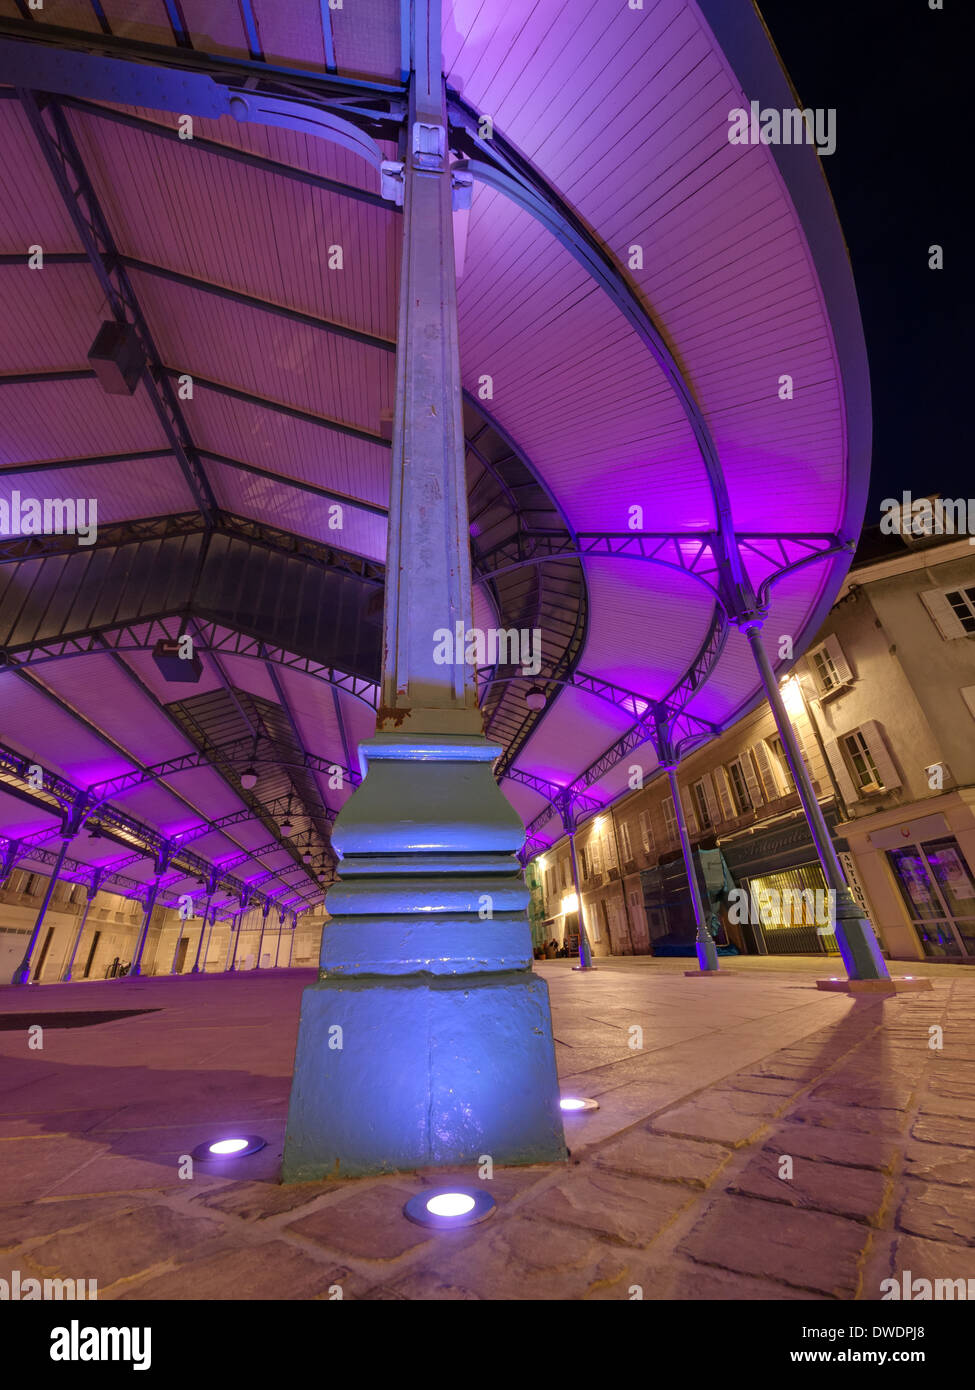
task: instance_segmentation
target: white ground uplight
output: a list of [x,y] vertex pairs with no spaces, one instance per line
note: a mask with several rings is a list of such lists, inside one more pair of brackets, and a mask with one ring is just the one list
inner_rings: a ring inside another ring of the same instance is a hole
[[211,1161],[248,1156],[266,1147],[266,1141],[260,1136],[227,1135],[219,1138],[206,1141],[195,1148],[191,1156],[196,1161]]
[[483,1189],[444,1188],[417,1194],[406,1203],[403,1213],[414,1223],[435,1229],[446,1230],[472,1225],[484,1220],[494,1212],[496,1205],[494,1199]]
[[563,1097],[560,1100],[560,1108],[566,1112],[570,1112],[599,1109],[599,1105],[596,1100],[589,1098]]

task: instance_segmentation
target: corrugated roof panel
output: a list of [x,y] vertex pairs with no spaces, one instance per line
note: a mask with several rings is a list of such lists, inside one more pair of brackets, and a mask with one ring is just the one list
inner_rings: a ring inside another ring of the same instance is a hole
[[205,53],[224,54],[232,57],[246,59],[249,55],[246,34],[238,0],[180,0],[181,9],[193,48]]
[[[171,141],[73,111],[70,117],[100,201],[123,254],[244,291],[391,340],[396,334],[396,274],[390,250],[399,230],[394,212],[220,158],[187,141]],[[340,269],[333,247],[341,247]]]
[[[43,504],[45,499],[70,499],[75,501],[75,515],[80,534],[81,510],[87,526],[93,516],[98,526],[114,522],[197,510],[194,496],[174,460],[165,459],[129,459],[114,465],[92,465],[76,468],[64,468],[34,473],[11,468],[0,469],[0,495],[8,500],[15,489],[23,499],[34,497]],[[84,501],[84,509],[77,509],[77,499]]]
[[173,44],[173,36],[164,0],[100,0],[101,7],[109,23],[112,35],[116,37],[127,38],[142,42],[169,45]]
[[325,69],[325,49],[323,35],[323,15],[329,17],[332,11],[319,0],[290,0],[284,8],[278,0],[251,0],[258,28],[265,59],[271,63],[314,70]]
[[160,424],[141,387],[134,396],[108,396],[94,377],[87,379],[7,385],[1,387],[4,427],[0,440],[0,463],[8,464],[106,454],[123,454],[168,446]]
[[347,7],[330,11],[338,67],[341,72],[399,80],[401,59],[399,0],[351,0]]

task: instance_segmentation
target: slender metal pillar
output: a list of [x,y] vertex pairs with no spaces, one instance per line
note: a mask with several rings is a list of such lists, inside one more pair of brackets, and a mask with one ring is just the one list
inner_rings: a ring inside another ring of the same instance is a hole
[[[207,929],[214,887],[210,884],[201,924],[194,964],[190,973],[200,973],[200,961],[202,945]],[[204,962],[204,974],[205,972],[205,960]]]
[[279,967],[280,948],[285,917],[285,915],[282,911],[279,915],[279,923],[275,955],[275,968]]
[[135,953],[129,972],[129,976],[142,976],[142,961],[147,940],[151,917],[154,909],[160,885],[158,876],[148,890],[146,899],[144,920],[140,932]]
[[831,836],[814,791],[770,662],[761,641],[762,618],[752,617],[738,623],[748,640],[791,770],[828,888],[835,892],[836,915],[835,930],[838,944],[849,978],[857,980],[885,980],[890,978],[872,924],[862,911],[849,889]]
[[[287,1182],[471,1163],[490,1152],[496,1165],[566,1159],[547,988],[534,972],[527,890],[516,856],[525,828],[492,777],[501,748],[484,737],[474,665],[473,613],[453,236],[453,188],[441,53],[440,0],[412,0],[409,6],[411,73],[402,165],[384,169],[384,188],[403,190],[402,242],[384,623],[384,657],[376,736],[359,749],[364,778],[337,816],[332,839],[341,856],[341,880],[328,892],[332,921],[322,935],[320,979],[303,993],[282,1175]],[[344,1048],[329,1044],[336,1025],[343,1028]]]
[[295,935],[297,924],[297,919],[293,918],[289,941],[289,952],[288,969],[292,966]]
[[84,910],[75,937],[69,960],[62,978],[63,982],[70,982],[72,978],[72,971],[92,903],[99,889],[102,871],[96,868],[92,872],[92,879],[90,884],[86,885],[86,900]]
[[38,940],[43,922],[56,884],[58,880],[70,842],[73,834],[63,834],[61,847],[48,883],[24,956],[13,977],[12,985],[27,985],[31,983],[32,956]]
[[270,901],[265,901],[262,911],[262,919],[256,963],[255,968],[259,970],[261,967],[261,958],[264,938],[270,906]]
[[209,915],[209,925],[207,935],[206,945],[204,949],[203,960],[202,973],[206,973],[210,948],[212,941],[212,937],[216,921],[216,909],[211,909]]
[[235,967],[237,947],[239,939],[240,925],[243,912],[243,908],[234,915],[230,938],[228,942],[228,956],[225,965],[225,973],[233,972]]
[[719,961],[715,943],[710,933],[698,882],[695,862],[689,839],[676,773],[676,765],[663,764],[667,773],[674,807],[682,853],[696,925],[696,952],[701,972],[714,972],[719,970]]

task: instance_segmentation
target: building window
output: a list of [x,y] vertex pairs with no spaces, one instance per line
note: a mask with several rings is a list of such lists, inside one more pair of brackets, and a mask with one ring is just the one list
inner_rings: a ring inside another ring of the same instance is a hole
[[775,759],[784,785],[789,792],[795,792],[796,785],[781,739],[777,736],[767,740]]
[[650,814],[649,810],[645,810],[640,813],[639,821],[640,821],[641,840],[644,853],[648,856],[652,854],[654,850],[654,839]]
[[882,789],[884,784],[862,731],[856,731],[844,737],[843,744],[857,782],[858,790],[874,789]]
[[622,853],[624,862],[629,861],[633,859],[629,826],[628,822],[621,822],[618,829]]
[[852,681],[852,673],[836,637],[831,635],[817,648],[810,653],[814,673],[820,695],[827,695]]
[[966,587],[961,589],[946,591],[945,597],[961,627],[965,633],[975,633],[975,587]]
[[674,805],[673,796],[668,796],[663,801],[662,806],[667,837],[670,840],[674,840],[679,839],[677,821]]
[[741,815],[752,810],[752,804],[748,791],[743,768],[739,758],[727,766],[728,779],[734,804],[736,814]]
[[822,692],[827,692],[837,687],[840,683],[835,666],[829,654],[825,649],[813,653],[813,660],[819,685]]
[[703,780],[692,785],[692,791],[696,816],[701,829],[706,829],[712,827],[712,819],[708,803],[706,791]]

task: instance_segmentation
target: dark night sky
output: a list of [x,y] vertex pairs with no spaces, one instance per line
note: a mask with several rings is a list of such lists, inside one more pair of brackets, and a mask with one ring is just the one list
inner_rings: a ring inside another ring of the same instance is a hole
[[[971,334],[963,332],[963,313],[971,318],[969,261],[975,241],[970,220],[963,227],[963,210],[975,207],[971,109],[974,82],[969,65],[971,35],[963,33],[973,0],[944,0],[944,12],[929,11],[928,0],[759,0],[759,7],[804,106],[836,109],[837,149],[823,163],[849,247],[860,301],[870,363],[874,420],[873,457],[867,525],[879,520],[879,501],[907,489],[917,496],[936,491],[951,497],[975,497],[971,441],[962,437],[962,413],[971,411]],[[945,270],[929,271],[927,247],[938,242],[945,248]]]

